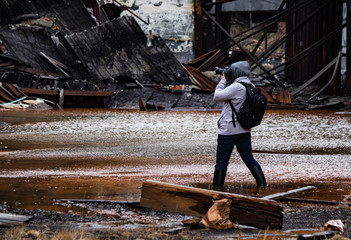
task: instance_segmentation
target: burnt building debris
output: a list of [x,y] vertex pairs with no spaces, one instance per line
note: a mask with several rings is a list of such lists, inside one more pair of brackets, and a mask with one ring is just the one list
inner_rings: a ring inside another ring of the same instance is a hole
[[[38,2],[24,1],[19,5],[2,2],[11,14],[4,16],[1,20],[5,25],[0,28],[1,52],[0,58],[1,64],[1,81],[5,83],[11,83],[27,89],[40,89],[51,90],[46,93],[56,100],[59,90],[64,90],[67,95],[69,90],[82,91],[106,91],[108,98],[104,101],[106,107],[137,107],[139,96],[132,99],[133,92],[139,92],[147,101],[151,101],[158,95],[177,95],[176,100],[172,103],[166,105],[166,107],[173,107],[182,102],[191,103],[192,95],[197,93],[174,94],[174,90],[168,86],[184,85],[188,86],[193,84],[181,64],[165,44],[160,37],[147,38],[134,18],[130,16],[125,16],[116,18],[99,25],[80,1],[74,1],[71,7],[84,12],[76,15],[77,21],[61,12],[70,6],[69,2],[58,3],[43,0]],[[36,24],[39,22],[53,20],[52,25]],[[14,14],[16,8],[21,8],[21,17]],[[37,16],[35,24],[27,21],[28,17],[33,21],[33,16]],[[19,21],[13,22],[13,19],[22,19]],[[67,12],[74,14],[74,9]],[[184,97],[190,101],[184,101]]]
[[3,109],[53,109],[58,108],[58,107],[55,103],[45,99],[35,98],[30,97],[20,89],[17,88],[11,84],[5,83],[1,83],[0,81],[0,108]]
[[[348,56],[350,44],[346,44],[346,32],[350,32],[348,16],[351,1],[325,1],[307,0],[291,1],[287,0],[279,1],[229,1],[195,1],[195,49],[196,57],[207,64],[219,55],[225,56],[227,60],[226,65],[239,59],[251,61],[251,66],[255,74],[254,81],[260,86],[264,87],[273,99],[282,94],[284,103],[290,98],[293,106],[304,108],[316,108],[349,106],[350,86],[351,79],[348,75],[350,71],[347,67],[350,60]],[[236,27],[240,22],[230,23],[234,14],[247,15],[246,27],[240,30]],[[256,14],[256,19],[261,15],[266,16],[262,21],[252,24],[253,14]],[[210,67],[205,69],[201,66],[202,70],[209,70]],[[276,32],[273,38],[271,32]],[[223,59],[217,62],[223,64]],[[203,58],[210,52],[210,56]],[[241,55],[236,55],[238,50]],[[263,8],[257,5],[265,5]]]
[[[26,0],[24,1],[14,0],[16,1],[0,1],[1,12],[0,21],[1,26],[20,24],[28,24],[32,26],[43,26],[43,22],[49,28],[62,31],[66,34],[82,31],[87,28],[89,28],[97,25],[97,23],[82,3],[81,1],[71,1],[65,0],[61,1],[41,0],[30,1]],[[42,19],[47,21],[41,21]]]
[[[267,97],[270,107],[289,108],[338,108],[350,105],[349,97],[351,92],[348,64],[350,59],[344,31],[349,24],[346,12],[350,9],[350,1],[313,0],[251,1],[247,5],[240,1],[194,1],[194,58],[184,63],[177,59],[175,52],[170,50],[170,43],[154,33],[151,19],[142,13],[141,9],[148,9],[148,4],[137,1],[106,1],[84,0],[55,2],[51,0],[21,1],[0,1],[0,5],[7,13],[0,16],[0,82],[11,83],[26,89],[27,93],[48,98],[65,107],[72,106],[69,99],[73,95],[86,102],[75,106],[98,106],[118,108],[123,107],[137,107],[140,97],[148,104],[169,108],[176,107],[196,107],[209,108],[218,106],[212,100],[212,94],[218,80],[218,75],[214,74],[214,67],[228,65],[239,60],[249,60],[253,71],[251,79]],[[188,0],[176,5],[166,1],[152,6],[170,11],[169,7],[188,9],[191,4]],[[99,101],[95,105],[92,99],[81,98],[89,93]],[[171,40],[170,30],[162,35]],[[44,89],[41,93],[29,89]],[[249,19],[249,23],[243,23],[245,18]],[[93,92],[104,92],[98,96]],[[237,20],[237,16],[242,16],[242,20]],[[185,41],[190,41],[190,33]],[[82,93],[68,91],[87,91]],[[182,15],[181,20],[188,18]]]

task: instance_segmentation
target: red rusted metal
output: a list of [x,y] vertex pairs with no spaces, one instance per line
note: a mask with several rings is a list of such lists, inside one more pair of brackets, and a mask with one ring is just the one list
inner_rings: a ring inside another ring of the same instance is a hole
[[184,68],[186,71],[199,87],[203,90],[214,91],[215,87],[216,87],[216,83],[211,79],[206,76],[200,71],[193,67],[189,66],[183,64]]
[[[68,90],[64,90],[64,106],[67,107],[104,107],[104,99],[108,98],[108,97],[112,96],[113,92],[101,91],[82,91]],[[45,99],[57,103],[59,102],[59,90],[32,89],[30,88],[22,88],[22,91],[26,94],[31,97],[37,97]]]
[[24,96],[26,96],[23,92],[14,87],[12,84],[6,83],[2,83],[3,87],[5,87],[8,91],[9,92],[16,98],[20,98]]

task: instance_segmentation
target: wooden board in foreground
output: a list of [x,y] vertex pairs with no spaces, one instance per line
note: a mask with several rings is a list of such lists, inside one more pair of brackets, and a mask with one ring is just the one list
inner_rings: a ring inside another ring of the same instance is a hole
[[283,208],[277,203],[273,201],[240,195],[203,189],[185,186],[180,185],[148,180],[143,183],[142,188],[140,206],[149,208],[195,216],[204,216],[212,205],[214,199],[218,199],[227,198],[232,200],[230,215],[230,220],[234,223],[256,227],[262,229],[282,229],[283,212]]

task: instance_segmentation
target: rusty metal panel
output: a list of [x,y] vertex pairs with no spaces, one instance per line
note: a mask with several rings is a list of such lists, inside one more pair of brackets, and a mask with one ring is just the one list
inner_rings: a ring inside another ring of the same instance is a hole
[[[287,39],[286,44],[286,60],[289,60],[301,52],[307,49],[321,38],[325,36],[336,28],[341,25],[342,17],[342,2],[340,1],[325,0],[321,1],[313,0],[311,4],[298,11],[287,18],[287,32],[291,31],[302,22],[308,16],[317,11],[306,23],[295,31],[292,37]],[[297,62],[290,68],[286,70],[286,75],[290,82],[297,83],[301,83],[306,81],[312,77],[333,59],[337,56],[339,50],[341,45],[341,32],[331,38],[301,61]],[[287,9],[291,8],[304,2],[304,0],[289,0],[287,3]],[[319,79],[319,86],[323,86],[328,80],[330,78],[331,72],[329,72]]]

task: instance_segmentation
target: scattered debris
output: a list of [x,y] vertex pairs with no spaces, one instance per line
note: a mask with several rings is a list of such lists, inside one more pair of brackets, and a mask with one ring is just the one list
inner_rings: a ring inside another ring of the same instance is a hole
[[351,195],[346,195],[344,199],[344,201],[351,202]]
[[313,186],[308,186],[304,187],[288,191],[288,192],[277,193],[270,195],[262,197],[261,199],[272,200],[277,200],[293,194],[300,193],[306,191],[314,190],[316,188]]
[[330,201],[319,200],[313,199],[295,198],[287,197],[282,197],[284,198],[277,199],[277,201],[284,202],[296,203],[300,203],[324,205],[339,206],[337,205],[351,206],[351,203],[349,202]]
[[176,234],[181,232],[187,229],[184,227],[175,227],[177,228],[173,228],[166,230],[164,230],[163,233],[170,234]]
[[56,90],[37,89],[27,88],[22,88],[22,91],[26,94],[35,97],[39,97],[53,102],[58,104],[61,108],[68,107],[106,107],[109,99],[113,93],[108,91],[89,91],[67,90],[62,90],[64,89]]
[[[212,72],[215,66],[229,65],[233,62],[247,58],[254,62],[252,82],[264,92],[268,100],[268,108],[307,109],[339,109],[350,105],[346,98],[335,98],[331,101],[329,96],[322,96],[314,82],[322,72],[308,82],[309,86],[288,85],[277,67],[287,64],[282,60],[282,52],[270,57],[281,59],[268,62],[260,62],[271,49],[264,49],[260,46],[268,31],[263,34],[259,40],[253,38],[254,34],[247,35],[245,30],[233,38],[225,31],[228,36],[226,43],[230,40],[236,44],[229,43],[223,48],[212,50],[185,64],[179,62],[161,38],[155,35],[147,36],[132,15],[119,17],[101,24],[101,8],[95,3],[94,14],[100,16],[96,20],[81,2],[69,3],[65,1],[58,4],[52,1],[40,0],[35,3],[28,1],[21,2],[20,9],[15,1],[10,3],[3,1],[6,14],[0,18],[0,82],[15,84],[21,88],[51,90],[112,92],[106,99],[96,98],[99,104],[93,105],[91,98],[87,104],[83,103],[87,98],[75,97],[75,105],[68,104],[69,99],[65,96],[64,102],[59,98],[51,96],[51,100],[62,107],[84,107],[133,108],[138,106],[138,99],[147,95],[151,92],[159,91],[152,99],[151,110],[160,105],[166,108],[185,107],[215,108],[220,106],[212,101],[212,95],[219,77]],[[283,44],[287,34],[282,32],[276,40]],[[341,54],[327,66],[337,66]],[[253,58],[254,53],[259,53],[258,62]],[[222,27],[209,15],[208,17],[220,28]],[[258,24],[249,30],[256,29],[263,24]],[[180,96],[174,97],[174,91],[178,91]],[[263,26],[257,30],[264,30],[267,26]],[[239,36],[243,37],[240,41],[236,40]],[[208,13],[203,9],[204,15]],[[278,10],[277,15],[282,14]]]
[[[195,236],[202,239],[213,239],[217,237],[246,238],[282,238],[297,239],[301,234],[302,239],[309,237],[312,235],[320,236],[321,232],[320,227],[327,221],[328,217],[333,216],[344,219],[347,226],[350,224],[350,208],[343,206],[332,207],[303,205],[295,206],[288,205],[284,206],[283,231],[263,230],[243,225],[233,225],[239,227],[226,230],[221,230],[209,229],[205,231],[199,230],[199,223],[203,217],[192,218],[189,216],[154,210],[142,207],[136,202],[129,202],[114,200],[72,199],[61,199],[56,204],[66,206],[70,209],[77,208],[77,213],[52,212],[43,210],[36,210],[20,209],[0,204],[0,211],[15,214],[33,216],[23,227],[28,226],[29,229],[23,232],[27,234],[30,229],[46,233],[55,232],[59,229],[70,229],[75,228],[84,229],[90,232],[96,230],[99,237],[101,238],[101,229],[108,229],[113,233],[114,229],[123,229],[123,231],[128,231],[129,236],[138,236],[137,230],[142,232],[149,231],[155,234],[155,231],[159,231],[165,238],[165,234],[179,234],[183,237],[188,236],[191,238]],[[339,235],[347,237],[350,236],[350,232],[347,228]],[[9,228],[0,228],[0,235],[4,233]],[[170,237],[166,235],[166,240]]]
[[13,226],[24,223],[25,222],[33,218],[32,216],[19,215],[15,214],[4,213],[0,213],[0,226],[5,226],[10,227],[8,226]]
[[26,232],[26,237],[32,239],[38,239],[40,235],[39,231],[34,230],[30,230]]
[[[141,92],[148,92],[150,88],[159,88],[161,83],[163,86],[176,85],[191,85],[192,83],[182,66],[160,37],[155,36],[148,38],[132,16],[125,16],[117,18],[99,25],[94,20],[81,1],[69,6],[64,3],[56,4],[42,0],[35,3],[25,2],[21,4],[21,8],[27,8],[34,12],[29,16],[23,16],[16,23],[6,22],[10,17],[19,19],[15,11],[10,11],[16,6],[8,2],[4,5],[12,16],[2,16],[7,19],[2,21],[3,25],[0,29],[0,82],[15,84],[21,88],[38,90],[71,91],[85,91],[112,92],[104,104],[92,105],[92,101],[86,104],[82,103],[87,98],[75,98],[76,106],[66,104],[68,100],[66,96],[63,105],[57,96],[45,96],[64,107],[136,107],[138,102],[134,100],[132,105],[133,93],[129,97],[129,101],[125,102],[126,92],[132,92],[136,89],[141,89]],[[162,91],[163,99],[171,94],[167,91]],[[160,99],[155,105],[163,104]],[[73,15],[63,14],[65,10]],[[147,47],[147,42],[151,43]]]
[[302,234],[298,236],[297,240],[321,240],[331,238],[335,236],[335,233],[331,231],[323,231],[325,232],[320,232],[312,234]]
[[325,223],[323,227],[325,231],[335,231],[344,232],[345,225],[343,223],[340,219],[336,220],[330,220],[326,223]]
[[230,199],[225,198],[220,200],[215,200],[214,203],[200,222],[200,225],[206,227],[206,228],[219,229],[229,229],[233,227],[233,223],[231,222],[229,218],[230,212],[230,206],[232,202]]
[[192,217],[192,218],[184,220],[182,222],[185,226],[191,229],[195,229],[200,227],[200,222],[202,221],[203,217]]
[[203,189],[185,186],[180,185],[148,180],[148,181],[143,182],[141,196],[140,205],[144,207],[173,212],[194,216],[204,216],[213,204],[212,200],[217,200],[225,198],[231,200],[233,204],[230,205],[230,214],[229,219],[234,223],[251,226],[263,229],[269,228],[272,229],[280,229],[282,226],[283,208],[274,201],[234,194]]
[[160,105],[155,105],[154,103],[152,104],[147,103],[145,104],[142,99],[142,97],[139,97],[139,109],[142,111],[155,111],[164,110],[165,108],[164,106]]
[[39,98],[32,98],[30,97],[22,91],[10,84],[0,82],[0,108],[5,109],[50,109],[57,108],[57,105],[55,103]]

